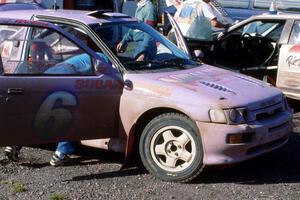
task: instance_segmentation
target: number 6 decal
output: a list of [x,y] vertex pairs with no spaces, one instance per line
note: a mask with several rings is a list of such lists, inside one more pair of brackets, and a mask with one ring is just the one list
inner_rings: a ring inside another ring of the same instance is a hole
[[47,97],[41,105],[36,115],[34,122],[35,133],[40,139],[44,139],[48,140],[66,134],[72,122],[72,115],[71,111],[66,107],[71,106],[77,106],[77,101],[74,95],[70,93],[63,91],[59,91],[53,93]]

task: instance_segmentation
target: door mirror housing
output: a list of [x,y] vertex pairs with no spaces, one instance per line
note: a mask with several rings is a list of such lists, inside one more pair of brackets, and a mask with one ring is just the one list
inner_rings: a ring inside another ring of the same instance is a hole
[[97,75],[98,74],[107,74],[109,73],[111,68],[111,64],[103,61],[103,60],[98,59],[94,59],[94,69]]

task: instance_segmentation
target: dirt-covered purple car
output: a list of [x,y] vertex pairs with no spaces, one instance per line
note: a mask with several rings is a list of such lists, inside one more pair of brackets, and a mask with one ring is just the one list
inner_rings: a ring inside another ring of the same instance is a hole
[[[285,97],[278,89],[253,78],[215,67],[195,62],[171,42],[149,26],[123,14],[96,12],[89,13],[82,11],[42,11],[0,12],[0,26],[15,30],[14,34],[1,35],[0,51],[1,55],[0,76],[0,122],[1,126],[0,145],[27,145],[49,143],[65,140],[81,141],[82,144],[124,153],[127,161],[138,152],[147,170],[162,180],[182,182],[190,181],[198,175],[206,165],[214,165],[236,163],[246,160],[278,148],[287,143],[292,127],[292,111],[287,104]],[[122,51],[117,52],[116,47],[122,41],[124,45]],[[84,58],[84,62],[76,62]]]

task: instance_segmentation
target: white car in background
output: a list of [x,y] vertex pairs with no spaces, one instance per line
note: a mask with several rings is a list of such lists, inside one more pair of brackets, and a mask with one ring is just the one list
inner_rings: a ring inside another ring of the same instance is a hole
[[300,100],[300,14],[282,14],[275,15],[266,14],[255,16],[234,25],[226,32],[222,33],[211,42],[198,40],[194,40],[189,38],[183,38],[177,26],[176,33],[178,39],[180,35],[184,41],[177,40],[183,50],[193,53],[194,50],[201,49],[203,55],[202,62],[248,75],[267,82],[279,88],[290,98]]

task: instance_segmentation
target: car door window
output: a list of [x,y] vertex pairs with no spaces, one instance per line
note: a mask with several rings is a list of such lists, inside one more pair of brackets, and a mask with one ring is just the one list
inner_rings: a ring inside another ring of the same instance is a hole
[[13,73],[20,62],[22,55],[22,50],[24,45],[24,41],[25,35],[28,29],[28,28],[20,26],[16,26],[0,25],[1,34],[0,45],[0,52],[3,66],[3,70],[5,74]]
[[[32,34],[30,44],[31,42],[28,58],[31,64],[33,73],[58,74],[64,75],[65,74],[77,75],[78,74],[92,74],[92,61],[91,56],[87,54],[82,50],[75,44],[65,37],[54,31],[49,29],[41,28],[33,28]],[[82,37],[79,40],[86,43],[86,38]]]
[[[1,55],[3,59],[8,59],[3,62],[4,72],[6,74],[10,74],[49,75],[53,74],[58,75],[89,75],[93,74],[93,65],[92,58],[89,54],[85,53],[82,49],[67,38],[54,30],[47,28],[16,26],[20,33],[23,30],[22,34],[16,33],[14,37],[10,36],[4,37],[4,39],[1,43],[2,47]],[[85,42],[85,38],[78,38],[81,42]]]
[[293,27],[289,41],[289,44],[300,44],[300,21],[296,21],[294,25],[293,26]]

